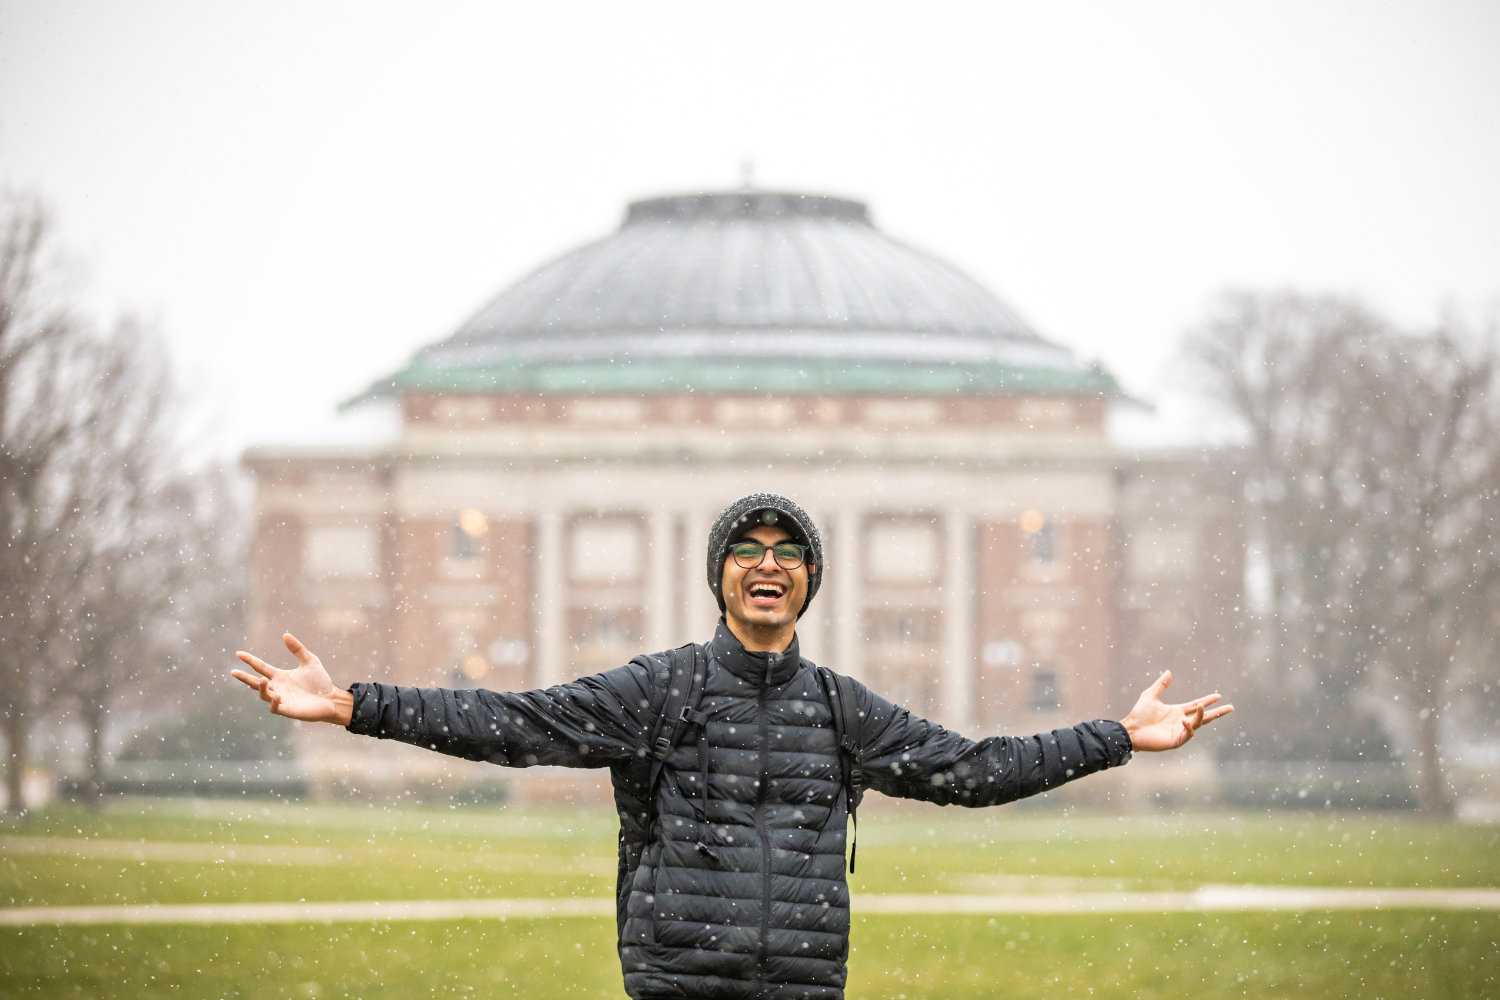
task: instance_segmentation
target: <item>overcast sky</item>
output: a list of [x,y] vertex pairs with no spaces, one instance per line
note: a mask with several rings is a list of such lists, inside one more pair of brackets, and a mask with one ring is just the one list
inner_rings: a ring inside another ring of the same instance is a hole
[[883,230],[967,269],[1049,337],[1107,365],[1136,393],[1152,396],[1179,335],[1225,286],[1347,291],[1409,324],[1431,323],[1446,306],[1481,314],[1500,298],[1500,3],[1439,3],[680,4],[346,4],[61,3],[0,3],[0,179],[41,192],[53,204],[67,243],[90,268],[102,311],[132,310],[156,319],[197,397],[217,416],[214,441],[229,455],[248,442],[291,441],[326,422],[333,406],[447,333],[491,295],[549,258],[615,228],[630,198],[736,186],[748,157],[758,186],[864,198]]

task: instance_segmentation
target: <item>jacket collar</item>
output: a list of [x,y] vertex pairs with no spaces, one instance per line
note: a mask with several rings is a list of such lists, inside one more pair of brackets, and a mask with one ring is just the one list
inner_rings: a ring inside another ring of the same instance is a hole
[[799,641],[795,635],[786,650],[779,654],[746,650],[743,645],[727,627],[722,617],[708,648],[711,657],[741,680],[758,687],[762,685],[780,686],[790,680],[800,667]]

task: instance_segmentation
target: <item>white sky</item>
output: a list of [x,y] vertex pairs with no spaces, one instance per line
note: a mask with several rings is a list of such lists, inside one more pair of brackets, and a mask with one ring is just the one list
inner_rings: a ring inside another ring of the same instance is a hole
[[637,4],[336,4],[68,3],[0,1],[0,179],[40,191],[55,207],[68,244],[89,266],[104,310],[131,309],[157,319],[228,454],[249,442],[292,441],[326,422],[333,406],[448,332],[492,294],[556,253],[606,234],[635,196],[736,186],[743,158],[753,158],[758,186],[862,197],[886,232],[953,261],[997,292],[1046,335],[1110,366],[1134,392],[1151,396],[1180,333],[1224,286],[1350,291],[1407,323],[1432,322],[1447,305],[1482,313],[1500,298],[1500,3],[1473,3]]

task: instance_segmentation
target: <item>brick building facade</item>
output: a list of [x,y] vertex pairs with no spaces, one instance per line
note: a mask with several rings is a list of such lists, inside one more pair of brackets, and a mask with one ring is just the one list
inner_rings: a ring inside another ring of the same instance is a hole
[[[732,498],[760,489],[786,493],[807,508],[826,533],[827,583],[800,627],[804,655],[862,679],[895,700],[963,732],[1026,731],[1122,712],[1148,672],[1168,666],[1191,677],[1200,665],[1233,657],[1243,571],[1233,472],[1215,457],[1123,454],[1106,435],[1106,415],[1120,394],[1107,374],[1040,338],[992,295],[950,267],[884,237],[858,202],[756,191],[636,202],[618,233],[555,261],[497,297],[449,340],[425,349],[360,403],[400,407],[401,432],[365,448],[252,449],[244,459],[258,481],[252,640],[267,649],[288,629],[321,654],[339,679],[515,689],[548,685],[711,634],[717,612],[702,576],[709,523]],[[477,779],[478,772],[407,750],[361,745],[337,733],[308,737],[307,754],[325,784],[388,785]],[[597,783],[556,776],[520,778],[528,793]]]

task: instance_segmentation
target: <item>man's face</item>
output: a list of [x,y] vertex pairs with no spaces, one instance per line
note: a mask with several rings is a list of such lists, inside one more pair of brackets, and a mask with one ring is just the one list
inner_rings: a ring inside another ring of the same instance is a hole
[[[765,551],[759,564],[747,569],[738,565],[732,555],[726,555],[721,582],[727,616],[757,629],[783,627],[796,622],[798,613],[806,602],[811,564],[806,561],[796,569],[788,571],[777,564],[770,551]],[[766,546],[790,540],[794,537],[784,529],[774,526],[760,526],[745,534],[742,540],[758,542]]]

